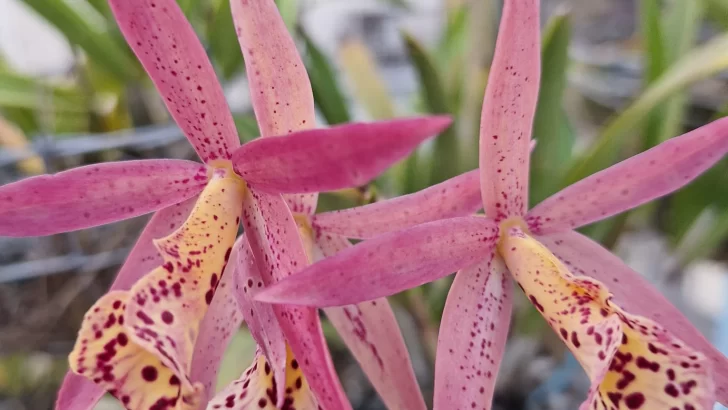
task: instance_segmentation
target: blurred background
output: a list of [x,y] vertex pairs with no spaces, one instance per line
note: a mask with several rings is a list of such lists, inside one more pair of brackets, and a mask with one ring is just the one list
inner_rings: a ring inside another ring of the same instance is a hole
[[[728,0],[542,0],[543,75],[534,135],[538,142],[532,157],[531,202],[535,204],[573,181],[728,113]],[[320,125],[395,117],[419,113],[450,113],[456,125],[367,187],[323,195],[321,209],[348,207],[419,190],[477,166],[478,125],[502,0],[278,0],[278,6],[303,55],[314,90]],[[118,31],[105,0],[0,0],[0,185],[30,176],[102,161],[168,157],[196,159],[193,150],[170,119],[158,95]],[[0,238],[0,410],[51,409],[83,313],[108,287],[147,218],[143,217],[90,230],[40,238]],[[611,249],[663,291],[715,343],[728,350],[728,163],[725,159],[705,175],[675,194],[582,230]],[[496,395],[495,409],[576,409],[589,385],[582,371],[534,309],[519,294]],[[207,49],[225,89],[242,141],[259,135],[249,100],[243,61],[233,29],[228,0],[178,0]],[[440,317],[451,278],[392,297],[426,400],[431,401],[435,346]],[[384,408],[355,362],[331,328],[324,323],[340,376],[356,410]],[[239,376],[253,354],[254,344],[243,328],[231,345],[220,376],[221,385]],[[98,409],[120,409],[113,399],[104,399]]]

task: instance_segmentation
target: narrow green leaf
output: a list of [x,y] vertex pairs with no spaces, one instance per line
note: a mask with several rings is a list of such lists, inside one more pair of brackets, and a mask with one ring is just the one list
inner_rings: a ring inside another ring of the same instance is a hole
[[[664,37],[662,30],[660,0],[642,0],[639,2],[640,10],[640,14],[643,62],[644,66],[643,71],[643,83],[645,88],[654,83],[663,73],[667,65],[665,53]],[[664,105],[659,105],[652,110],[649,114],[644,127],[643,140],[643,149],[653,146],[657,140],[664,114]]]
[[244,62],[233,22],[229,0],[216,0],[212,5],[209,24],[207,24],[207,39],[210,49],[210,53],[213,59],[220,70],[222,75],[225,79],[229,79],[236,73],[244,68]]
[[351,117],[349,113],[347,103],[336,80],[337,76],[331,64],[326,57],[317,47],[306,33],[299,29],[299,34],[304,41],[306,47],[306,51],[304,55],[304,61],[311,83],[315,104],[328,124],[337,124],[349,122]]
[[606,167],[618,159],[619,150],[623,145],[624,139],[640,125],[649,112],[667,98],[672,96],[677,92],[701,80],[728,68],[728,34],[722,34],[700,47],[693,50],[686,54],[673,65],[652,85],[639,97],[622,112],[614,117],[602,130],[596,142],[586,154],[570,167],[565,179],[568,185]]
[[288,29],[290,33],[295,33],[297,28],[298,15],[299,7],[298,0],[274,0],[277,6],[283,20]]
[[701,214],[701,217],[696,219],[688,234],[684,236],[677,248],[678,261],[679,266],[685,266],[698,259],[708,257],[716,251],[728,236],[728,207],[719,207],[715,206],[704,210]]
[[56,112],[70,112],[83,113],[87,112],[86,98],[79,90],[69,87],[53,86],[26,76],[9,72],[0,71],[0,107],[28,108],[34,110],[43,110],[48,104]]
[[707,10],[706,16],[723,28],[724,30],[728,30],[728,0],[703,0],[703,4]]
[[350,39],[343,42],[338,51],[338,57],[344,74],[353,87],[354,96],[372,118],[379,120],[389,119],[395,116],[394,104],[383,80],[379,74],[375,59],[362,41],[355,39]]
[[[426,110],[431,113],[447,114],[452,112],[448,104],[441,77],[431,56],[417,40],[405,32],[403,36],[408,54],[418,76]],[[450,127],[436,138],[432,154],[430,184],[434,184],[459,174],[459,167],[457,137],[454,131],[454,127]]]
[[550,21],[544,31],[542,50],[542,77],[536,114],[533,127],[533,136],[538,141],[531,160],[531,180],[529,196],[532,204],[538,203],[561,188],[559,185],[570,159],[575,137],[570,127],[563,105],[563,96],[566,85],[566,76],[569,61],[568,50],[571,28],[569,14],[556,14]]
[[[80,47],[88,54],[89,58],[94,60],[105,70],[112,74],[121,82],[129,81],[141,75],[140,67],[132,56],[130,51],[126,45],[115,41],[109,30],[105,27],[103,18],[99,18],[97,24],[93,24],[83,15],[64,0],[22,0],[62,33],[71,43]],[[87,7],[88,11],[94,11],[92,7]]]
[[257,121],[254,115],[250,114],[236,114],[233,116],[241,143],[244,143],[252,140],[260,136],[260,133]]

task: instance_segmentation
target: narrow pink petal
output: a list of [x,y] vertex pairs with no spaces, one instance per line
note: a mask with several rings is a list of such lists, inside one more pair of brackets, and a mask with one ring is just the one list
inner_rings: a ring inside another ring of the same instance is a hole
[[385,234],[363,242],[314,264],[293,276],[265,290],[256,296],[257,300],[269,302],[323,307],[348,305],[384,297],[438,279],[477,262],[494,247],[497,240],[498,228],[494,221],[483,217],[461,217],[444,220],[440,220]]
[[293,132],[315,127],[315,111],[312,91],[309,79],[301,59],[273,0],[231,0],[231,7],[240,45],[244,56],[253,106],[262,136],[284,135]]
[[480,262],[457,273],[447,298],[439,332],[435,370],[434,410],[489,408],[493,398],[496,377],[505,349],[512,308],[512,287],[507,270],[502,260],[492,252]]
[[217,379],[223,356],[230,341],[241,325],[243,318],[236,301],[237,293],[235,277],[238,269],[234,262],[238,256],[235,245],[231,252],[229,262],[225,268],[211,303],[205,316],[200,325],[199,332],[191,364],[190,377],[191,381],[201,383],[205,389],[204,393],[203,402],[210,400],[215,393]]
[[[181,203],[166,208],[156,212],[143,231],[119,272],[110,290],[128,290],[142,276],[163,263],[162,258],[152,244],[153,239],[167,236],[181,225],[187,218],[197,200],[196,196]],[[66,375],[60,388],[55,406],[56,410],[91,410],[105,393],[104,389],[85,378],[69,371]]]
[[716,399],[722,403],[728,405],[728,359],[711,344],[689,321],[682,313],[640,275],[624,264],[619,258],[588,238],[576,232],[565,232],[537,237],[545,245],[574,273],[592,277],[606,284],[614,295],[615,303],[631,313],[643,316],[660,324],[669,332],[680,337],[687,345],[702,352],[713,364]]
[[274,193],[299,193],[325,191],[357,186],[367,183],[397,161],[408,154],[425,139],[436,135],[450,124],[449,116],[427,117],[402,119],[381,122],[348,124],[325,129],[303,131],[284,136],[258,139],[244,145],[233,154],[234,169],[254,188]]
[[229,158],[232,151],[240,145],[236,129],[221,87],[204,49],[189,23],[174,0],[109,0],[112,9],[122,33],[158,89],[170,113],[204,161]]
[[483,206],[480,194],[479,170],[473,170],[418,192],[363,206],[342,210],[318,214],[312,217],[312,222],[319,230],[337,234],[352,238],[369,238],[381,234],[436,220],[469,215],[474,213]]
[[528,213],[527,221],[531,230],[537,233],[548,233],[569,230],[609,217],[675,191],[688,183],[723,158],[728,151],[728,118],[723,118],[678,137],[669,140],[653,148],[584,179],[566,188],[547,199]]
[[[328,318],[358,362],[373,385],[382,398],[386,407],[392,409],[426,410],[426,406],[417,382],[409,355],[402,335],[393,312],[385,297],[372,301],[350,306],[328,308],[324,310]],[[352,246],[345,237],[323,234],[316,241],[323,257],[333,256],[339,252]]]
[[485,213],[499,221],[510,216],[520,216],[525,213],[528,201],[529,154],[532,123],[536,108],[540,77],[539,0],[507,0],[504,4],[495,53],[488,80],[481,119],[480,140],[480,162],[482,195]]
[[285,394],[286,372],[286,341],[272,305],[253,301],[253,295],[263,288],[264,281],[247,240],[243,235],[235,244],[234,253],[231,257],[236,267],[235,276],[235,297],[238,308],[242,314],[247,325],[256,342],[261,346],[276,378],[277,403],[281,405]]
[[[308,262],[295,221],[283,198],[279,195],[271,195],[251,190],[244,203],[243,218],[246,236],[250,243],[256,263],[262,263],[259,267],[265,286],[269,286],[279,280],[289,276],[306,266]],[[277,305],[274,309],[283,332],[313,391],[323,408],[340,409],[346,410],[351,408],[336,374],[323,334],[317,310],[313,308]]]
[[[271,136],[282,135],[315,127],[315,107],[310,81],[295,44],[281,18],[275,3],[271,0],[256,1],[232,0],[231,7],[240,45],[244,55],[252,102],[262,136]],[[292,211],[309,214],[316,211],[317,193],[293,195],[285,197]]]
[[180,160],[146,160],[103,163],[76,168],[55,174],[32,177],[0,187],[0,236],[41,236],[87,228],[134,217],[164,208],[192,197],[201,191],[207,181],[206,168],[198,163]]

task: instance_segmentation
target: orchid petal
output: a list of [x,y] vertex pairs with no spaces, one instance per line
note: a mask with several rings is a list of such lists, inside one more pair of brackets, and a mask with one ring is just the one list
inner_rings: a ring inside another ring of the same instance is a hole
[[403,229],[412,226],[441,219],[471,215],[483,206],[480,194],[479,170],[473,170],[418,192],[363,206],[318,214],[312,217],[312,222],[319,230],[340,235],[351,238],[370,238],[384,233]]
[[[156,212],[143,231],[112,284],[111,290],[128,290],[142,275],[163,264],[163,260],[153,245],[153,239],[169,235],[185,221],[198,198],[194,197],[181,203],[168,207]],[[100,398],[105,394],[105,390],[86,378],[69,371],[66,375],[60,388],[55,406],[56,410],[92,410]]]
[[492,220],[481,217],[460,217],[423,224],[410,228],[385,234],[360,243],[333,256],[318,262],[279,283],[260,292],[255,298],[260,301],[324,307],[345,305],[367,301],[390,295],[444,277],[459,269],[474,264],[493,248],[497,239],[498,227]]
[[240,378],[232,383],[217,395],[207,406],[207,410],[229,409],[236,410],[275,410],[280,409],[315,410],[320,409],[297,362],[289,351],[290,358],[285,372],[286,376],[283,385],[285,389],[283,405],[279,408],[275,404],[277,393],[277,384],[269,364],[260,350],[256,354],[253,365],[246,370]]
[[[315,106],[310,82],[304,65],[273,0],[255,1],[232,0],[231,5],[232,13],[242,51],[244,55],[252,103],[262,136],[276,136],[315,127]],[[315,211],[318,193],[292,195],[286,198],[293,212],[311,214]]]
[[335,190],[365,184],[410,152],[422,141],[437,134],[449,125],[451,120],[444,116],[402,119],[383,122],[347,124],[325,129],[303,131],[283,136],[258,139],[244,145],[232,155],[236,172],[254,188],[273,193],[300,193]]
[[678,137],[669,140],[653,148],[584,179],[568,187],[547,199],[530,211],[527,216],[529,227],[533,232],[541,234],[569,230],[609,217],[675,191],[688,183],[717,162],[728,152],[728,118],[716,121]]
[[177,409],[195,410],[199,401],[200,385],[182,386],[178,375],[162,363],[158,357],[142,348],[132,340],[132,332],[123,323],[128,316],[124,310],[130,296],[129,291],[111,291],[102,297],[86,314],[75,346],[69,357],[69,364],[73,371],[90,379],[113,395],[129,410],[171,407],[177,405]]
[[616,302],[626,310],[645,317],[659,323],[671,333],[679,336],[688,345],[701,351],[714,365],[714,376],[717,400],[728,405],[728,359],[705,338],[690,322],[686,317],[643,277],[634,271],[609,251],[590,239],[576,232],[567,232],[540,236],[538,240],[548,247],[573,272],[589,276],[608,284]]
[[434,409],[442,409],[488,408],[488,404],[492,403],[497,372],[505,350],[512,307],[512,286],[503,261],[492,252],[481,262],[457,273],[447,298],[439,332],[435,369]]
[[122,33],[151,78],[162,97],[171,115],[187,137],[204,162],[217,159],[229,159],[231,151],[240,145],[234,122],[216,75],[202,45],[175,0],[110,0],[110,5]]
[[231,0],[231,7],[240,45],[244,56],[253,106],[262,136],[284,135],[293,132],[315,127],[315,107],[310,81],[303,63],[274,2],[270,0],[249,1],[245,0]]
[[207,180],[207,171],[201,164],[182,160],[146,160],[103,163],[76,168],[55,174],[32,177],[0,187],[0,236],[34,236],[47,235],[87,228],[134,217],[164,208],[192,197],[201,191]]
[[[250,190],[244,204],[245,232],[266,287],[271,284],[296,272],[307,264],[307,258],[294,220],[285,202],[280,195],[271,195]],[[338,379],[325,341],[316,309],[290,306],[275,306],[274,310],[287,341],[296,357],[302,365],[303,372],[311,385],[311,389],[324,408],[345,409],[351,408]]]
[[[345,307],[324,309],[329,320],[359,363],[366,375],[380,395],[387,408],[396,409],[425,410],[426,406],[417,382],[409,355],[404,340],[389,302],[384,297],[373,301]],[[346,238],[324,234],[316,239],[316,247],[323,257],[333,256],[339,252],[352,246]]]
[[148,351],[158,354],[163,364],[178,373],[184,388],[191,383],[188,377],[200,325],[210,305],[231,252],[238,231],[245,188],[244,183],[228,170],[216,170],[187,221],[182,227],[167,237],[154,242],[165,263],[142,278],[131,288],[129,301],[126,311],[128,328],[133,328],[135,332],[130,335],[131,340]]
[[268,361],[273,369],[273,373],[277,378],[276,389],[278,393],[276,404],[282,405],[284,398],[287,360],[286,341],[277,319],[272,305],[253,301],[253,295],[263,287],[264,281],[247,240],[243,236],[237,241],[233,252],[234,256],[232,260],[237,269],[235,273],[236,302],[254,339],[263,350]]
[[230,341],[240,327],[243,317],[236,301],[237,294],[236,283],[237,266],[234,262],[238,257],[235,246],[228,259],[234,263],[227,263],[210,305],[199,327],[199,335],[195,344],[195,350],[191,364],[190,379],[203,385],[205,394],[204,402],[209,401],[214,394],[218,375],[223,356]]
[[646,408],[663,409],[678,408],[709,409],[713,402],[713,387],[709,362],[707,358],[678,339],[657,323],[649,319],[627,313],[614,303],[608,289],[602,283],[590,278],[574,276],[546,247],[516,228],[512,228],[505,233],[499,248],[508,268],[531,301],[560,336],[586,371],[592,382],[592,388],[588,399],[580,409],[631,409]]
[[510,216],[520,216],[525,213],[528,201],[529,158],[531,131],[538,97],[540,69],[539,0],[508,0],[504,4],[494,57],[486,90],[481,118],[480,147],[481,190],[485,213],[499,221]]

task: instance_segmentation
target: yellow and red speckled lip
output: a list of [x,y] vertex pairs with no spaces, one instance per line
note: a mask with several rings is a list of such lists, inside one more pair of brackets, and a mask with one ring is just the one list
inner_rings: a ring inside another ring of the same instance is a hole
[[711,363],[703,355],[669,333],[660,325],[646,318],[629,314],[613,303],[611,294],[605,285],[591,278],[574,276],[546,247],[515,226],[503,232],[499,249],[510,271],[529,299],[561,338],[584,368],[593,384],[588,398],[582,409],[685,409],[692,410],[713,408],[714,398]]
[[130,290],[113,292],[101,299],[91,310],[83,322],[76,345],[69,359],[73,370],[100,385],[116,396],[128,409],[151,408],[157,409],[176,408],[193,408],[197,404],[202,387],[189,379],[190,366],[199,328],[225,268],[240,225],[241,206],[246,188],[245,183],[223,164],[216,164],[209,182],[188,218],[182,226],[167,237],[154,241],[164,263],[139,280]]

